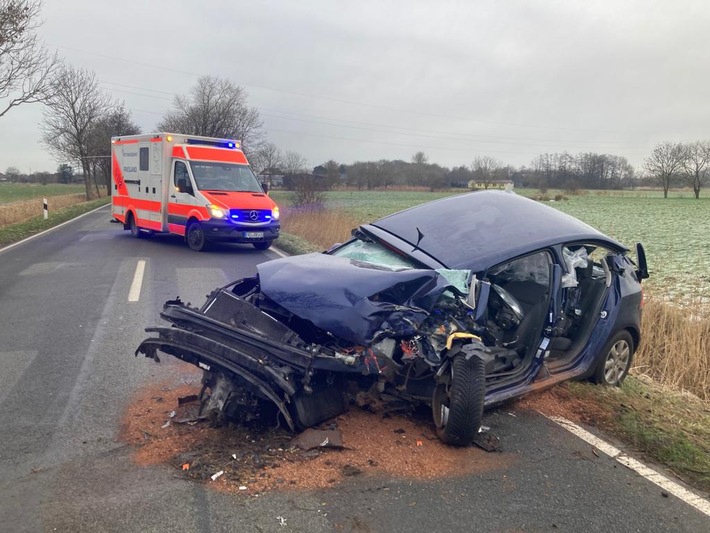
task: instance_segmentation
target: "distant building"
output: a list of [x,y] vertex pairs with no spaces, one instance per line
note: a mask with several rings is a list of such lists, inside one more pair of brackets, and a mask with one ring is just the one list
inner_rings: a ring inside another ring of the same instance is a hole
[[486,181],[470,180],[468,183],[468,189],[505,189],[509,185],[513,184],[513,180],[495,180],[487,182]]

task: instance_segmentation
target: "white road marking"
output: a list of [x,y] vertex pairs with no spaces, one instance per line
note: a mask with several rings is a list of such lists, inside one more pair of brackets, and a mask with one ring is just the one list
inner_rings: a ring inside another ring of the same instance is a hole
[[270,249],[270,250],[278,255],[283,258],[289,257],[288,254],[285,253],[280,250],[279,249],[272,246]]
[[639,461],[625,454],[620,450],[570,421],[561,417],[543,415],[545,416],[604,453],[676,497],[710,517],[710,501],[689,490],[653,469],[645,465]]
[[131,285],[128,296],[128,302],[135,302],[139,301],[142,284],[146,261],[144,260],[139,260],[137,264],[132,284]]

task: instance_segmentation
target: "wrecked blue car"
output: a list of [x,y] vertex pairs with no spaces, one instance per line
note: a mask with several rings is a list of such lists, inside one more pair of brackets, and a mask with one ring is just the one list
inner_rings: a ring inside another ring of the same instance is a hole
[[543,204],[509,192],[485,191],[455,196],[421,205],[354,229],[352,239],[324,253],[278,259],[261,264],[255,277],[242,279],[212,292],[202,307],[194,308],[178,300],[167,301],[161,314],[172,326],[147,328],[151,335],[135,351],[157,360],[161,351],[203,368],[203,409],[217,419],[243,422],[270,416],[294,430],[319,424],[347,409],[347,391],[371,390],[411,402],[430,404],[438,436],[447,444],[469,446],[479,431],[484,407],[566,380],[585,379],[608,385],[619,385],[627,374],[639,342],[642,298],[641,281],[648,276],[643,246],[636,244],[636,262],[631,261],[626,247],[576,219]]

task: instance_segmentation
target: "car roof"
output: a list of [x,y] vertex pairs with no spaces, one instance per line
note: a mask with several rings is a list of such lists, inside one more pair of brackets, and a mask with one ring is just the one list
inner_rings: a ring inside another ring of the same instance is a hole
[[[511,192],[495,191],[479,191],[449,197],[423,204],[388,216],[362,228],[374,226],[417,248],[449,268],[461,268],[480,271],[512,258],[543,248],[566,242],[585,242],[603,244],[617,251],[627,251],[626,247],[588,225],[573,217],[546,205]],[[383,232],[376,232],[382,239]]]

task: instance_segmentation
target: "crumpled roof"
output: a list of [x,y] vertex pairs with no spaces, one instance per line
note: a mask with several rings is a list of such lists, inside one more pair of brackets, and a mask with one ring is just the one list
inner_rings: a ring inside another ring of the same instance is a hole
[[[620,251],[628,248],[579,220],[544,204],[513,193],[498,191],[480,191],[450,197],[416,206],[384,218],[363,227],[375,226],[418,248],[447,267],[453,269],[469,269],[477,272],[514,257],[545,247],[564,242],[600,242]],[[418,229],[423,236],[419,241]]]
[[413,335],[441,295],[450,288],[455,290],[445,276],[433,270],[424,269],[390,270],[345,258],[322,254],[309,254],[268,261],[257,266],[262,294],[297,316],[340,338],[359,345],[369,345],[378,331],[383,329],[392,331],[397,336]]

